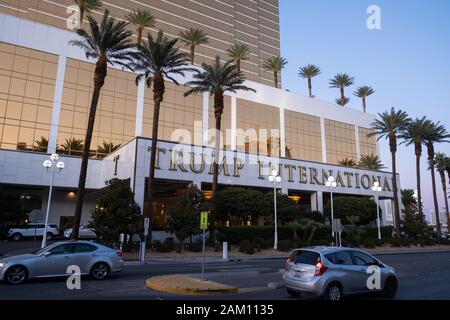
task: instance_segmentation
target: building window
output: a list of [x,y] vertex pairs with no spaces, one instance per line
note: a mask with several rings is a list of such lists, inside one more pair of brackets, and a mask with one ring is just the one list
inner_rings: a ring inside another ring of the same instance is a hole
[[[135,83],[136,74],[109,68],[104,87],[102,89],[97,109],[93,135],[90,150],[91,157],[103,157],[116,149],[121,145],[133,139],[135,135],[135,125],[137,97],[137,87]],[[82,152],[86,130],[93,87],[94,64],[68,58],[66,68],[58,134],[58,153],[79,156]]]
[[360,150],[361,156],[368,155],[372,155],[370,154],[376,155],[378,154],[377,149],[377,145],[376,136],[367,137],[367,135],[374,131],[371,130],[366,128],[359,127],[359,136]]
[[58,58],[57,56],[0,42],[0,147],[6,149],[14,149],[27,151],[46,152],[48,143],[55,86]]
[[356,150],[356,146],[355,127],[352,125],[330,120],[326,119],[325,122],[326,142],[327,152],[327,163],[338,164],[342,160],[346,158],[351,159],[355,161],[357,160]]
[[321,137],[320,118],[289,110],[285,110],[285,126],[286,148],[286,157],[295,159],[313,161],[322,162],[322,150]]

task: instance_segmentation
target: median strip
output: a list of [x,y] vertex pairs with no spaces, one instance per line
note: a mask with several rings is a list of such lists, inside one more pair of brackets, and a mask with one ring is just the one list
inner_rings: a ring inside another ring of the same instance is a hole
[[156,276],[146,280],[146,286],[151,289],[157,291],[179,294],[192,295],[206,295],[229,294],[238,293],[238,288],[211,281],[204,281],[200,279],[184,275],[165,275],[163,276]]

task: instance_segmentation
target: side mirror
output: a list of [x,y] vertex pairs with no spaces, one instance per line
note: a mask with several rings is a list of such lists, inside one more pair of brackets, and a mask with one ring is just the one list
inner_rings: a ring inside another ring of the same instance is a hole
[[47,257],[51,255],[51,252],[48,251],[43,253],[43,257]]

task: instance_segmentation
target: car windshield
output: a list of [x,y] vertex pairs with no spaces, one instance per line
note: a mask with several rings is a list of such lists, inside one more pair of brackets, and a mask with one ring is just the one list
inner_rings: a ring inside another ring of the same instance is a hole
[[43,253],[47,251],[49,248],[54,247],[53,243],[52,245],[49,245],[36,251],[32,252],[33,254],[38,255]]

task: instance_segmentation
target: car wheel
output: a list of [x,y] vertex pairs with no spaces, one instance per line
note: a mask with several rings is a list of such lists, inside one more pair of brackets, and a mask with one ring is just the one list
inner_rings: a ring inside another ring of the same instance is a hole
[[331,283],[327,288],[325,292],[324,299],[327,300],[333,301],[342,300],[343,296],[343,294],[342,287],[337,283]]
[[106,278],[109,274],[109,267],[106,263],[100,262],[94,265],[91,270],[91,275],[94,279],[98,280],[102,280]]
[[53,236],[53,234],[49,232],[48,234],[47,232],[47,240],[52,240]]
[[389,277],[386,281],[385,283],[384,290],[383,292],[385,297],[390,298],[394,298],[396,295],[398,287],[398,283],[395,277]]
[[25,267],[21,266],[11,266],[7,271],[5,277],[5,279],[7,283],[15,285],[23,283],[27,279],[28,273]]
[[15,241],[20,241],[22,237],[23,236],[19,233],[15,233],[12,235],[12,239]]
[[300,292],[295,291],[290,289],[287,289],[287,293],[292,297],[298,297],[300,296]]

